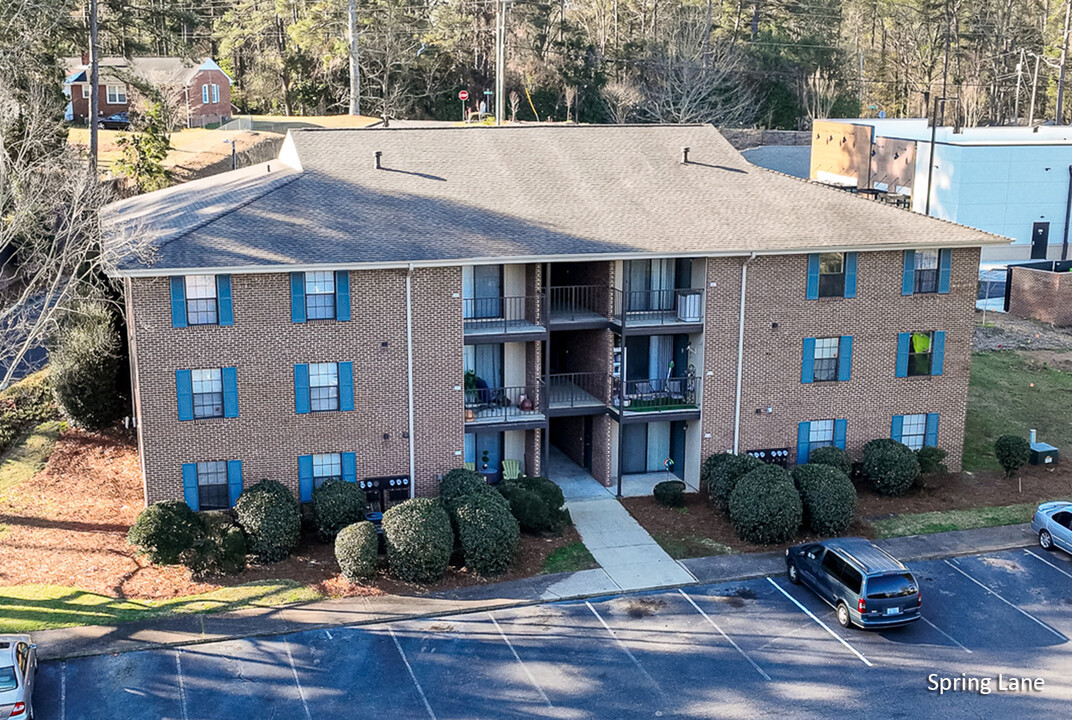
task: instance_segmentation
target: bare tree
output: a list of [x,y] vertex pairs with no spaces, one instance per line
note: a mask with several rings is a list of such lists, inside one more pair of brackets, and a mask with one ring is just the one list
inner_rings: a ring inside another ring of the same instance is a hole
[[511,119],[512,124],[517,122],[517,113],[520,107],[520,96],[518,92],[512,89],[509,94],[509,100]]
[[567,85],[564,89],[565,102],[566,108],[566,122],[573,122],[573,111],[575,108],[577,97],[577,86]]
[[636,118],[640,106],[644,99],[642,92],[631,80],[611,81],[603,88],[601,98],[608,115],[615,124],[625,124]]
[[828,118],[839,96],[838,84],[829,73],[819,68],[798,82],[798,95],[810,121]]

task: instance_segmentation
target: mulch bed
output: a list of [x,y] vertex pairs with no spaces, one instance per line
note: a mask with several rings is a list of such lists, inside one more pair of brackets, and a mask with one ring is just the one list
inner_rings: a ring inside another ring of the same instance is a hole
[[0,524],[7,527],[0,535],[0,585],[43,584],[69,586],[108,596],[136,599],[164,599],[208,592],[219,588],[263,580],[289,579],[312,587],[329,597],[384,594],[421,594],[433,591],[526,577],[540,573],[547,556],[556,549],[580,539],[573,527],[556,537],[523,536],[519,558],[507,574],[488,580],[453,566],[445,579],[431,587],[413,586],[390,578],[382,570],[370,585],[351,585],[339,576],[332,546],[304,537],[297,551],[286,560],[269,565],[253,565],[239,575],[196,579],[182,566],[154,567],[138,556],[125,540],[127,531],[143,507],[143,490],[135,437],[122,429],[99,433],[69,429],[60,437],[44,470],[0,497]]
[[[1016,478],[1006,479],[1001,472],[953,473],[928,479],[905,496],[894,498],[876,495],[865,483],[857,482],[858,501],[857,518],[845,534],[873,537],[873,529],[868,521],[893,515],[1029,503],[1057,497],[1072,499],[1072,470],[1060,467],[1027,466],[1022,473],[1023,493],[1019,492]],[[622,503],[648,532],[687,543],[694,538],[706,538],[729,547],[738,552],[756,552],[774,549],[770,546],[753,545],[739,539],[727,517],[715,510],[704,493],[688,493],[684,509],[667,508],[658,504],[652,497],[623,498]],[[802,532],[794,542],[806,542],[814,537]]]

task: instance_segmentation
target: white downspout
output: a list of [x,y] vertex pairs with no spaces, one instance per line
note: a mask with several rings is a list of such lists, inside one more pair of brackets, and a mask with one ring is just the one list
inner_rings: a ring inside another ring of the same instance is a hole
[[747,268],[749,263],[756,258],[756,253],[752,252],[742,265],[739,316],[739,329],[737,363],[737,369],[733,450],[734,455],[739,453],[741,403],[743,370],[743,353],[744,327],[746,300]]
[[412,313],[412,292],[411,281],[413,270],[413,263],[408,266],[406,278],[406,317],[407,351],[408,405],[409,466],[410,486],[410,498],[415,497],[415,449],[414,426],[414,394]]

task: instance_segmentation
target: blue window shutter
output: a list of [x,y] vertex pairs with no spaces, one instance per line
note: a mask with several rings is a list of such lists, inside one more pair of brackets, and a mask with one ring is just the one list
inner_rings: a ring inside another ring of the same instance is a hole
[[902,282],[902,295],[912,295],[914,291],[915,255],[914,250],[906,250],[904,253]]
[[933,447],[937,446],[939,415],[938,413],[928,413],[926,421],[924,445]]
[[797,464],[807,464],[810,452],[810,422],[802,422],[798,425]]
[[943,374],[945,339],[945,331],[936,331],[933,338],[931,375],[937,376]]
[[224,417],[229,418],[234,418],[239,416],[237,385],[237,369],[234,367],[223,367],[221,373],[222,377]]
[[180,421],[194,420],[193,408],[192,375],[190,370],[176,370],[176,385],[178,412],[178,417]]
[[304,455],[298,457],[299,477],[299,494],[300,502],[311,502],[314,482],[313,473],[313,459],[312,455]]
[[839,344],[838,371],[838,381],[847,381],[851,379],[853,336],[841,336]]
[[306,323],[305,277],[303,272],[294,272],[290,274],[291,294],[291,315],[292,323]]
[[356,482],[356,453],[350,452],[341,454],[342,480],[352,483]]
[[891,423],[891,439],[901,442],[903,433],[903,415],[893,415]]
[[339,362],[338,367],[339,391],[339,409],[342,411],[350,411],[354,409],[353,376],[353,366],[352,362]]
[[942,294],[948,294],[950,290],[951,264],[951,249],[944,249],[939,251],[939,275],[938,292]]
[[814,253],[808,255],[807,278],[807,289],[806,296],[808,300],[818,299],[819,274],[819,253]]
[[835,419],[834,426],[834,433],[833,442],[835,446],[843,450],[846,450],[846,441],[847,419]]
[[185,501],[192,510],[199,511],[199,500],[196,463],[184,463],[182,466],[183,490]]
[[854,252],[849,252],[845,254],[845,281],[844,298],[856,298],[857,273],[857,267],[858,253]]
[[814,359],[816,338],[804,338],[803,342],[801,383],[812,383],[814,380]]
[[910,347],[911,333],[899,333],[898,337],[896,367],[896,377],[907,377],[908,364],[910,351]]
[[348,271],[335,271],[336,315],[336,321],[349,321],[351,318],[350,303],[350,279]]
[[187,313],[185,291],[185,281],[184,277],[170,277],[170,289],[171,303],[172,323],[173,327],[187,327]]
[[231,275],[216,275],[217,294],[218,302],[218,324],[221,326],[229,326],[233,325],[233,308],[231,282]]
[[301,414],[311,413],[309,375],[308,364],[295,364],[294,368],[295,384],[295,403],[296,413]]
[[234,506],[243,489],[242,464],[241,460],[229,460],[227,463],[227,476],[229,491],[229,500],[232,507]]

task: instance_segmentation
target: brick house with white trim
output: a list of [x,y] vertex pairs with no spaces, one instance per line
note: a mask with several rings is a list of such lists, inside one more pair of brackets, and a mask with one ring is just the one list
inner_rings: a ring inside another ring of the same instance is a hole
[[961,464],[979,247],[1008,240],[751,166],[710,126],[537,126],[529,127],[292,131],[276,160],[121,201],[107,211],[108,228],[148,234],[156,251],[149,260],[122,256],[116,272],[125,283],[136,415],[147,502],[180,497],[200,509],[230,505],[244,485],[268,477],[284,482],[304,501],[326,477],[387,484],[396,498],[436,493],[438,477],[464,463],[497,480],[510,459],[525,473],[555,475],[556,469],[576,464],[604,484],[668,470],[696,486],[703,457],[724,450],[751,452],[778,463],[804,462],[813,448],[835,444],[856,455],[867,440],[893,436],[913,447],[939,445],[954,469]]

